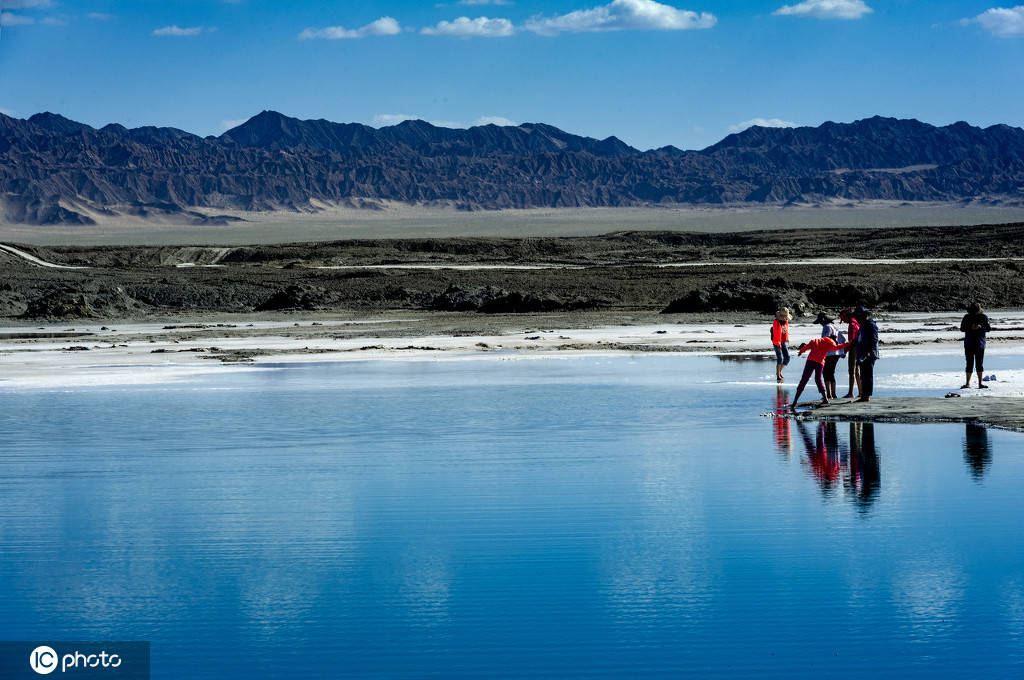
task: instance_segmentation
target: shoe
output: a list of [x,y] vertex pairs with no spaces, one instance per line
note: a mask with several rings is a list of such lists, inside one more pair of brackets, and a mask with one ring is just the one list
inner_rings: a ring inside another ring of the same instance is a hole
[[866,403],[870,401],[870,397],[862,397],[855,400],[857,402],[861,402]]
[[970,389],[970,384],[963,384],[960,389]]
[[988,389],[989,387],[988,385],[982,384],[978,386],[981,389]]

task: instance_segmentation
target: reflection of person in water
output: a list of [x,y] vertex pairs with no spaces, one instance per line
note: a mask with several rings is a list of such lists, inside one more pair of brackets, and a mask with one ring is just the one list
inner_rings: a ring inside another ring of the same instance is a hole
[[777,391],[775,402],[774,437],[776,449],[779,454],[787,458],[791,452],[792,448],[791,439],[791,420],[782,415],[788,410],[788,391],[780,386]]
[[812,439],[811,435],[803,421],[797,421],[797,426],[803,439],[807,454],[806,463],[824,493],[829,494],[840,476],[839,452],[837,442],[834,448],[830,448],[827,433],[826,423],[822,422],[818,423],[816,430],[816,436]]
[[992,451],[987,428],[973,423],[967,423],[965,432],[964,445],[964,458],[972,477],[977,481],[981,480],[992,461]]
[[852,492],[852,500],[862,512],[867,510],[877,498],[880,488],[880,465],[875,446],[873,423],[856,423],[850,422],[850,446],[848,487]]

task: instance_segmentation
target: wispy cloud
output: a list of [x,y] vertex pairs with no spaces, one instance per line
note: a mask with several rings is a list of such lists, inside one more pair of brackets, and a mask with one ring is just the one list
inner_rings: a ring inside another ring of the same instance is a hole
[[95,20],[104,21],[110,21],[116,17],[112,14],[105,13],[99,12],[89,12],[86,16],[91,19]]
[[202,26],[192,27],[180,27],[176,25],[172,25],[153,30],[152,35],[157,36],[195,36],[200,34],[205,30],[215,30],[213,29],[206,29]]
[[754,126],[774,128],[784,128],[797,127],[797,123],[776,118],[767,118],[757,117],[746,121],[732,125],[728,128],[731,133],[737,133]]
[[858,19],[874,11],[862,0],[806,0],[794,5],[785,5],[773,12],[774,15],[785,16],[803,16],[824,19],[844,19],[849,20]]
[[418,116],[406,114],[376,114],[372,120],[372,124],[377,127],[385,127],[395,125],[408,120],[417,120],[421,118]]
[[232,129],[241,125],[249,119],[235,119],[233,120],[223,120],[220,122],[219,129],[223,132]]
[[[374,116],[372,124],[377,127],[387,127],[399,124],[406,121],[413,120],[424,120],[424,117],[415,115],[403,114],[378,114]],[[462,128],[466,126],[463,123],[456,121],[433,120],[428,122],[436,127],[455,128]]]
[[1019,5],[1011,8],[1005,8],[999,7],[991,8],[971,19],[962,19],[961,24],[976,23],[994,35],[1000,37],[1011,37],[1024,36],[1024,5]]
[[64,26],[68,24],[68,22],[65,18],[61,17],[50,16],[42,18],[40,23],[47,25],[60,26]]
[[421,33],[427,35],[452,36],[465,38],[474,37],[505,37],[513,35],[516,29],[509,19],[480,17],[473,19],[463,16],[450,21],[440,21],[435,26],[422,28]]
[[482,116],[475,121],[473,125],[480,126],[486,125],[509,126],[515,126],[518,124],[507,118],[499,116]]
[[391,17],[385,16],[359,28],[349,29],[342,26],[333,26],[321,28],[307,28],[298,35],[299,40],[322,39],[336,40],[341,39],[356,39],[371,36],[382,36],[395,35],[402,32],[402,28],[398,21]]
[[24,15],[16,14],[9,12],[0,12],[0,25],[5,27],[10,26],[35,24],[35,19]]
[[0,107],[0,114],[7,115],[5,116],[15,117],[16,113],[14,111],[4,108]]
[[714,14],[680,9],[651,0],[614,0],[611,3],[590,9],[578,10],[567,14],[550,17],[536,16],[526,21],[525,28],[541,35],[551,36],[566,32],[582,32],[632,30],[686,30],[711,28],[718,22]]
[[[404,114],[378,114],[373,117],[372,124],[376,127],[386,127],[396,125],[405,121],[412,120],[424,120],[423,116]],[[499,116],[481,116],[472,123],[473,126],[479,126],[492,124],[500,126],[514,126],[518,124],[507,118]],[[458,129],[467,127],[463,122],[457,121],[431,120],[430,123],[438,127],[454,128]]]

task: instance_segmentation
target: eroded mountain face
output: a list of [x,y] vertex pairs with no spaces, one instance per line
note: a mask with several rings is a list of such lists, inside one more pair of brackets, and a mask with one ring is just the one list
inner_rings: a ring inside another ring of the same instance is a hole
[[97,129],[48,112],[23,120],[0,115],[0,220],[32,224],[89,223],[113,214],[204,222],[234,219],[210,216],[211,210],[310,210],[321,202],[361,208],[379,207],[379,201],[448,205],[468,210],[508,208],[810,202],[833,200],[961,201],[984,200],[1018,203],[1024,200],[1024,130],[1003,125],[983,129],[960,123],[940,128],[917,121],[876,117],[848,124],[827,123],[815,128],[750,128],[701,151],[683,151],[672,147],[640,152],[614,137],[601,140],[573,135],[544,124],[449,129],[414,120],[383,128],[293,118],[265,111],[219,137],[201,137],[173,128],[107,126]]

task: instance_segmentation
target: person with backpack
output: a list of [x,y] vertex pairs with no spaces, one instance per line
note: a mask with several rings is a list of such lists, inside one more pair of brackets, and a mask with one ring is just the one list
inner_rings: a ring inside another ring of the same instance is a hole
[[873,392],[873,372],[874,364],[878,358],[879,331],[876,323],[869,312],[859,305],[853,314],[853,318],[858,321],[859,327],[856,343],[857,349],[857,361],[860,372],[860,395],[856,402],[869,402]]
[[[826,398],[837,399],[836,390],[837,386],[835,373],[838,362],[845,354],[845,349],[835,349],[826,354],[823,372],[823,379],[826,390]],[[822,337],[829,337],[836,341],[837,345],[846,344],[845,336],[831,318],[824,312],[819,312],[815,323],[822,325]]]
[[782,372],[783,368],[790,362],[790,356],[788,351],[789,331],[789,321],[793,318],[788,307],[784,307],[777,311],[772,324],[771,333],[771,338],[777,362],[776,369],[776,375],[777,383],[784,383],[784,378]]
[[967,313],[963,318],[959,329],[964,333],[964,343],[966,363],[966,382],[960,389],[969,389],[972,372],[972,368],[976,369],[979,390],[989,387],[983,383],[983,364],[986,345],[986,333],[991,330],[989,319],[983,312],[980,304],[976,302],[968,306]]

